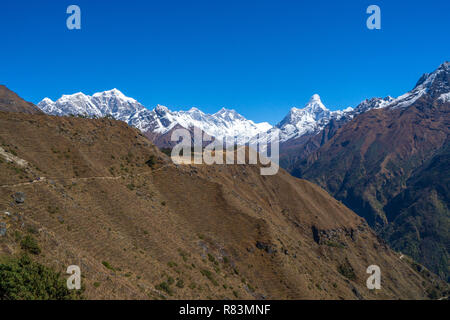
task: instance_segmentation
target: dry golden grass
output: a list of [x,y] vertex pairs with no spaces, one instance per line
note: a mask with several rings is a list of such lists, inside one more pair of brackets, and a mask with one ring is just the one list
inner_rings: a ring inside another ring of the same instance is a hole
[[[258,165],[175,165],[136,130],[121,122],[103,119],[94,120],[8,113],[0,113],[0,146],[30,163],[22,170],[12,162],[0,161],[0,220],[8,223],[8,236],[0,238],[0,255],[15,255],[21,252],[17,234],[32,233],[44,252],[35,259],[62,272],[70,265],[75,264],[81,267],[87,297],[91,299],[236,299],[357,299],[420,299],[426,297],[433,276],[416,272],[407,261],[381,243],[363,220],[314,184],[294,178],[282,170],[276,176],[261,176]],[[372,264],[380,265],[382,272],[382,290],[375,292],[366,289],[366,268]],[[343,264],[354,269],[354,278],[349,280],[338,271]],[[23,204],[16,204],[11,196],[16,192],[24,192],[27,198]],[[320,239],[314,239],[313,229],[320,232]],[[146,163],[151,157],[155,163],[151,169]]]

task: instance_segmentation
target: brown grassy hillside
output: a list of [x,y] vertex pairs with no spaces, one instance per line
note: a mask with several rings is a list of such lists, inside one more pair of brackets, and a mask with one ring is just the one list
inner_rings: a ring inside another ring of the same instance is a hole
[[[345,125],[326,143],[306,159],[297,163],[293,174],[317,183],[368,221],[371,226],[381,234],[385,233],[391,245],[413,257],[441,275],[443,279],[450,279],[448,251],[450,212],[448,208],[448,177],[445,173],[448,168],[448,157],[440,156],[445,163],[435,174],[431,174],[433,159],[446,152],[448,148],[450,122],[449,118],[450,104],[423,97],[406,109],[384,109],[372,110],[361,115]],[[405,193],[417,195],[413,197],[406,197]],[[418,201],[423,203],[428,205],[418,205]]]
[[21,98],[15,93],[10,90],[5,86],[0,84],[0,111],[11,112],[18,112],[30,114],[41,114],[42,112],[38,107],[31,103],[26,101]]
[[[242,165],[215,166],[193,165],[176,166],[138,131],[121,122],[105,119],[94,120],[75,118],[0,112],[0,220],[7,228],[6,236],[0,236],[0,256],[15,256],[24,251],[19,242],[28,234],[36,240],[42,252],[32,258],[63,273],[69,264],[81,266],[86,297],[93,299],[229,299],[418,299],[442,296],[442,288],[433,275],[410,260],[390,250],[369,228],[366,222],[314,184],[294,178],[282,170],[275,176],[260,176],[258,166]],[[366,268],[372,264],[380,265],[382,272],[382,290],[370,291],[366,288]]]

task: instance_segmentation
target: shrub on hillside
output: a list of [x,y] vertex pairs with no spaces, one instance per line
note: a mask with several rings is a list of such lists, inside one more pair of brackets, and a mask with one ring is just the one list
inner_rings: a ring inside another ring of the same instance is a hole
[[356,275],[353,268],[349,263],[345,263],[338,266],[338,272],[350,280],[354,280],[356,279]]
[[82,299],[83,290],[77,290],[71,291],[67,289],[65,279],[53,270],[31,260],[28,256],[25,255],[19,259],[12,259],[0,264],[0,300],[63,300]]
[[41,253],[41,250],[36,240],[31,235],[27,235],[22,239],[21,244],[21,248],[26,251],[33,254],[37,255]]
[[170,157],[171,157],[171,155],[172,149],[170,148],[161,148],[160,151]]
[[156,163],[156,160],[154,155],[151,155],[149,159],[149,160],[146,161],[146,163],[149,167],[153,168]]

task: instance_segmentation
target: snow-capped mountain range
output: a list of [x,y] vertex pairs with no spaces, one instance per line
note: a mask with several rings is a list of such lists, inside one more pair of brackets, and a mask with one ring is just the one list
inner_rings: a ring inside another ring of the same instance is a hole
[[69,95],[64,95],[56,101],[46,98],[38,104],[39,108],[48,114],[61,116],[72,115],[85,115],[91,117],[104,117],[110,115],[135,127],[144,132],[151,132],[163,135],[178,125],[187,128],[197,127],[212,137],[224,139],[230,137],[235,137],[238,143],[243,143],[250,138],[260,133],[268,131],[272,126],[266,122],[258,123],[248,120],[234,110],[224,108],[213,114],[207,114],[196,108],[192,108],[187,111],[171,111],[167,107],[159,105],[151,111],[134,99],[127,97],[116,88],[108,91],[97,93],[91,96],[80,93]]
[[80,92],[70,95],[64,95],[55,102],[48,98],[44,98],[37,106],[47,114],[60,116],[75,115],[85,115],[91,117],[96,117],[113,116],[115,119],[127,122],[128,124],[137,128],[143,131],[148,131],[151,118],[151,111],[146,108],[134,99],[127,97],[117,89],[113,89],[108,91],[96,93],[92,96],[86,95]]
[[302,108],[292,108],[284,119],[274,127],[267,122],[257,123],[247,119],[235,111],[223,108],[214,114],[207,114],[196,108],[192,108],[187,111],[171,111],[166,106],[158,105],[151,111],[134,99],[127,97],[117,89],[96,93],[91,96],[80,93],[69,95],[63,95],[57,102],[45,97],[37,106],[45,112],[52,115],[64,116],[69,114],[102,117],[110,115],[139,129],[144,133],[149,132],[163,136],[177,126],[188,128],[196,127],[213,137],[221,139],[230,138],[235,138],[238,144],[258,141],[258,135],[263,134],[266,141],[277,134],[281,143],[307,135],[312,135],[321,131],[332,119],[349,121],[357,115],[372,109],[385,108],[404,108],[409,106],[426,94],[437,100],[444,102],[450,102],[450,88],[448,82],[450,63],[446,62],[432,73],[423,75],[413,90],[395,99],[389,96],[385,98],[375,98],[364,100],[354,109],[350,107],[343,110],[331,111],[324,106],[319,95],[314,94],[306,105]]
[[207,114],[196,108],[192,108],[187,111],[171,111],[166,107],[158,105],[152,112],[156,122],[151,131],[161,134],[165,134],[177,125],[187,128],[195,127],[200,129],[213,137],[220,139],[224,139],[232,137],[237,139],[237,143],[241,144],[257,134],[268,131],[272,126],[266,122],[258,123],[248,120],[234,110],[231,110],[223,108],[214,114]]
[[[214,114],[207,114],[196,108],[192,108],[187,111],[171,111],[166,106],[158,105],[152,111],[146,108],[136,100],[128,97],[115,88],[108,91],[96,93],[91,96],[80,93],[69,95],[63,95],[57,102],[45,97],[37,106],[47,114],[62,116],[73,115],[85,115],[91,117],[102,117],[110,115],[139,129],[144,132],[151,132],[162,135],[166,134],[177,125],[187,128],[197,127],[213,137],[223,139],[232,137],[236,138],[237,143],[245,143],[259,134],[268,133],[270,138],[274,133],[279,133],[281,142],[319,131],[332,119],[339,119],[343,116],[352,114],[354,110],[350,108],[337,111],[331,111],[324,106],[319,95],[314,94],[306,105],[302,108],[293,107],[285,118],[275,127],[266,122],[256,123],[247,119],[235,111],[223,108]],[[355,109],[363,111],[384,105],[384,99],[373,99],[364,102]]]

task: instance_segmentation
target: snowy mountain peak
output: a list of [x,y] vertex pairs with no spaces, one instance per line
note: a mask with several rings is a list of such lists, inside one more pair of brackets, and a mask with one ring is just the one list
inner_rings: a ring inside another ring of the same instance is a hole
[[305,134],[313,133],[321,129],[333,117],[337,115],[326,108],[318,94],[314,94],[303,108],[297,108],[295,107],[291,108],[287,116],[276,126],[280,131],[280,141],[286,141],[293,138],[299,137]]
[[192,113],[203,114],[203,112],[199,109],[196,107],[191,107],[188,112]]
[[315,112],[328,111],[328,110],[324,105],[321,100],[320,96],[318,94],[314,94],[310,99],[306,106],[303,108],[306,110],[310,110],[313,112]]
[[170,111],[169,110],[166,106],[160,105],[159,104],[155,107],[154,111],[155,110],[158,114],[163,115]]
[[224,107],[222,107],[219,111],[215,113],[215,115],[226,114],[237,114],[237,112],[233,109],[228,109]]
[[434,72],[424,74],[419,80],[414,88],[409,92],[397,98],[390,103],[388,107],[391,108],[405,108],[413,104],[419,99],[425,95],[427,95],[433,99],[439,99],[442,95],[450,92],[450,85],[449,81],[450,75],[450,64],[447,60],[439,66]]
[[61,116],[73,114],[74,115],[83,115],[101,117],[111,115],[120,120],[124,120],[141,110],[145,108],[132,98],[126,97],[123,93],[116,89],[112,89],[112,90],[96,93],[91,96],[85,94],[81,92],[69,95],[63,95],[58,100],[54,101],[47,98],[42,100],[38,105],[39,108],[48,114]]
[[323,104],[318,94],[314,94],[310,99],[308,103],[302,108],[292,107],[289,113],[278,125],[279,128],[287,124],[295,125],[299,124],[300,126],[307,122],[311,123],[319,120],[325,117],[328,117],[331,113]]
[[92,95],[95,96],[101,96],[110,95],[121,96],[121,97],[125,95],[122,92],[115,88],[113,88],[113,89],[101,92],[99,92]]
[[392,98],[394,97],[388,96],[384,98],[375,98],[367,99],[363,101],[353,110],[352,114],[353,116],[358,114],[363,113],[372,109],[376,109],[383,108],[387,106],[393,101],[396,99]]
[[448,72],[450,68],[450,62],[448,61],[446,61],[440,65],[438,69],[439,70],[447,71]]
[[226,113],[228,111],[233,111],[235,110],[231,110],[224,108],[226,107],[222,107],[216,114]]
[[45,103],[53,103],[53,102],[50,98],[46,97],[40,102]]
[[120,100],[123,102],[134,103],[138,103],[135,99],[125,96],[122,92],[115,88],[110,90],[93,94],[93,98],[101,99],[105,100],[114,99]]
[[211,136],[218,138],[225,138],[232,137],[236,138],[237,143],[242,143],[257,134],[268,130],[273,127],[268,122],[258,123],[246,119],[235,111],[223,108],[215,114],[206,114],[199,109],[194,107],[187,111],[172,111],[161,105],[157,105],[152,111],[146,108],[134,99],[127,97],[123,93],[116,89],[112,90],[96,93],[91,96],[86,95],[80,92],[72,95],[64,95],[55,102],[47,98],[42,100],[38,105],[43,111],[49,114],[62,116],[71,114],[101,117],[111,115],[116,119],[124,121],[130,125],[135,127],[144,132],[152,132],[160,134],[165,134],[177,126],[188,128],[196,127],[202,130]]
[[84,99],[88,97],[83,93],[81,92],[78,92],[73,94],[67,95],[62,95],[60,99],[63,100],[80,99]]
[[177,125],[186,128],[197,127],[209,135],[218,138],[235,138],[238,143],[244,143],[251,137],[260,133],[265,132],[273,127],[269,123],[265,122],[261,123],[256,123],[243,117],[235,111],[223,108],[214,114],[207,114],[196,108],[192,108],[187,111],[168,111],[164,116],[159,118],[158,122],[162,126],[156,126],[151,130],[163,134],[167,132]]
[[281,142],[320,132],[332,120],[348,121],[359,114],[366,112],[372,109],[387,108],[403,108],[411,105],[423,96],[447,104],[450,100],[450,64],[447,60],[433,72],[422,76],[413,90],[395,99],[391,97],[366,99],[359,104],[355,109],[349,108],[344,110],[332,111],[326,108],[318,94],[314,94],[302,108],[293,107],[282,121],[274,127],[267,122],[257,123],[247,119],[234,110],[223,108],[213,114],[207,114],[194,107],[187,111],[172,111],[161,105],[157,105],[152,111],[146,108],[134,99],[126,96],[117,89],[96,93],[91,96],[86,95],[81,92],[70,95],[63,95],[57,102],[45,97],[37,106],[48,114],[59,115],[79,114],[99,117],[111,115],[117,119],[124,121],[144,132],[152,132],[158,134],[165,134],[178,126],[186,128],[197,127],[209,135],[218,138],[236,137],[238,143],[245,142],[261,133],[267,132],[269,135],[279,133]]
[[322,103],[321,102],[321,99],[319,95],[317,94],[315,94],[310,98],[309,103],[318,102]]
[[233,109],[231,109],[221,108],[219,111],[214,114],[214,116],[215,116],[226,121],[245,120],[246,120],[243,116],[238,113]]

